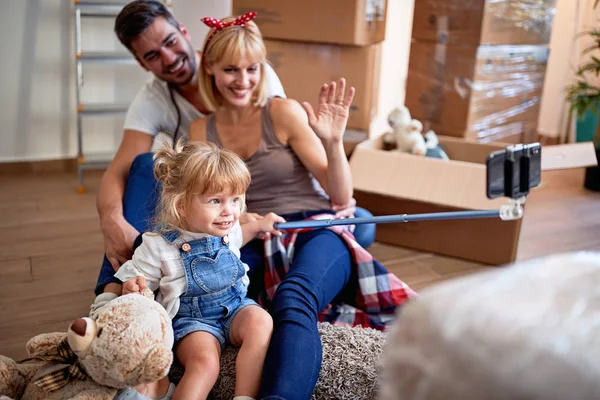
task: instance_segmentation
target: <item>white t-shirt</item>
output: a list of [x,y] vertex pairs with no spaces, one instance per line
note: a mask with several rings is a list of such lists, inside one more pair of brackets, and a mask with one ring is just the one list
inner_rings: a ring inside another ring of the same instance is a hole
[[[152,76],[137,94],[127,110],[124,126],[124,130],[134,130],[149,134],[155,137],[155,145],[161,145],[164,140],[168,138],[170,143],[177,125],[177,112],[172,100],[168,84],[164,81]],[[188,137],[191,122],[206,115],[199,111],[177,91],[173,91],[173,98],[180,111],[181,117],[178,137]],[[285,97],[284,89],[277,75],[270,65],[265,63],[266,81],[269,95]]]
[[[136,249],[131,259],[120,267],[115,276],[123,282],[138,276],[145,277],[149,289],[153,291],[160,289],[156,299],[165,309],[171,318],[176,315],[180,305],[179,297],[186,292],[187,284],[184,264],[181,258],[178,246],[169,242],[159,234],[151,232],[143,233],[143,243]],[[229,249],[239,258],[243,239],[241,227],[238,221],[229,234]],[[209,236],[203,233],[195,233],[181,230],[181,236],[177,238],[187,242]],[[249,280],[247,274],[249,267],[244,263],[246,273],[242,279],[243,284],[248,286]]]

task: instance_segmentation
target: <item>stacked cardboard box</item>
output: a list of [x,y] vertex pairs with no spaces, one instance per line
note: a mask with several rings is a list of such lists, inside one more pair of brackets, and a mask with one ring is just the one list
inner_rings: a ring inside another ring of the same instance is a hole
[[555,9],[555,0],[419,0],[415,5],[406,99],[405,103],[414,117],[439,134],[475,139],[479,142],[503,141],[508,142],[528,142],[536,139],[536,128],[548,56],[550,36]]
[[301,101],[309,101],[316,109],[319,89],[324,83],[344,77],[348,83],[356,88],[356,92],[347,126],[349,130],[368,131],[371,122],[377,111],[378,88],[381,53],[381,41],[385,39],[386,13],[386,0],[307,0],[301,1],[261,0],[233,0],[233,14],[237,15],[250,11],[256,11],[258,15],[255,21],[259,27],[265,40],[269,60],[282,82],[288,97]]

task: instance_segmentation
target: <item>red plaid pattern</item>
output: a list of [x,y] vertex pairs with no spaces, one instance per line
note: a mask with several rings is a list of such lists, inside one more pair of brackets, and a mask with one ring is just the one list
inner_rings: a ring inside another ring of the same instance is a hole
[[[343,303],[335,304],[329,304],[319,315],[319,322],[328,322],[334,325],[359,326],[372,328],[385,331],[394,317],[398,306],[417,295],[410,287],[389,271],[357,243],[353,235],[343,226],[333,226],[326,228],[336,233],[343,239],[351,252],[356,273],[351,275],[358,279],[358,291],[355,298],[355,306]],[[265,239],[265,290],[259,298],[259,302],[263,307],[268,308],[279,285],[286,276],[293,258],[294,244],[299,233],[311,230],[310,228],[287,231],[283,236]],[[332,218],[329,214],[313,216],[309,219]]]

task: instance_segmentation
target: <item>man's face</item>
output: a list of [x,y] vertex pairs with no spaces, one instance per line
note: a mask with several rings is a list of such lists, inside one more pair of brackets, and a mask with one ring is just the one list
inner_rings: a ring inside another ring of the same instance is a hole
[[143,68],[153,73],[157,78],[176,85],[184,85],[196,78],[197,72],[195,53],[190,43],[191,39],[185,27],[180,26],[180,31],[163,18],[159,17],[141,34],[131,42],[131,46],[138,61]]

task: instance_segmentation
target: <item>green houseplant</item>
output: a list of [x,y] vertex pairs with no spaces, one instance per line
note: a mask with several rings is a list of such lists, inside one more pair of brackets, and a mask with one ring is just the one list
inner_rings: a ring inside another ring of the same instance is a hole
[[[570,104],[570,111],[573,112],[580,121],[584,121],[589,118],[598,120],[600,104],[600,86],[589,80],[590,73],[597,78],[600,74],[600,59],[596,56],[592,55],[589,60],[580,65],[576,73],[576,81],[567,87],[567,100]],[[579,35],[589,35],[593,40],[592,44],[583,50],[582,54],[587,54],[600,49],[600,29],[594,29],[589,31],[583,32]],[[577,141],[584,141],[593,140],[597,148],[599,139],[597,129],[594,129],[591,135],[580,136]]]
[[[593,141],[596,151],[597,159],[600,159],[600,131],[599,127],[600,107],[600,59],[598,54],[591,54],[589,58],[580,65],[576,73],[576,81],[566,88],[566,99],[570,104],[570,111],[577,118],[576,125],[576,142]],[[587,31],[581,32],[578,36],[588,36],[591,40],[591,44],[582,51],[582,56],[600,51],[600,28],[594,28]],[[600,191],[600,167],[587,167],[584,186],[589,189]],[[600,0],[596,0],[593,6],[595,10]]]

